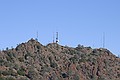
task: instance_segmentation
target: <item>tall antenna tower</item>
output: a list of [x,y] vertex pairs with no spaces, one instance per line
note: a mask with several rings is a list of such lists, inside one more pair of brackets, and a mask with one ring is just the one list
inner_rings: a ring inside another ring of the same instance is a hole
[[37,42],[38,40],[38,32],[37,30],[36,37]]
[[105,48],[105,33],[103,33],[103,48]]
[[58,32],[56,32],[56,43],[58,43],[59,42],[58,37]]
[[55,42],[54,40],[55,36],[54,38],[54,32],[53,35],[53,44]]

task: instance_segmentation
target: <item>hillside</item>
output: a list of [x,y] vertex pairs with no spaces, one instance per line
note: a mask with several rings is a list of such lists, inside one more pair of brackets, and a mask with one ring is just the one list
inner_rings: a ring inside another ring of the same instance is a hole
[[74,48],[66,46],[62,46],[58,44],[54,43],[51,43],[45,46],[33,39],[32,39],[27,42],[23,43],[22,43],[15,48],[0,51],[0,80],[120,80],[120,58],[119,58],[112,54],[109,50],[102,48],[97,49],[93,49],[90,47],[86,47],[79,45],[77,46],[79,47]]

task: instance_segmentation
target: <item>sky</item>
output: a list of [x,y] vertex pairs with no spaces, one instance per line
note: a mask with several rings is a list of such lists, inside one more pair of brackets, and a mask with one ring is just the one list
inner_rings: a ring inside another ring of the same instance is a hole
[[90,46],[93,48],[99,48],[103,47],[103,33],[105,36],[105,41],[104,43],[106,48],[116,55],[120,55],[120,39],[119,34],[120,36],[120,0],[0,0],[0,49],[2,50],[6,48],[7,47],[11,48],[12,47],[16,47],[18,43],[19,44],[23,42],[27,42],[29,39],[37,37],[37,33],[38,31],[38,39],[41,44],[46,45],[54,40],[53,39],[53,34],[55,35],[56,32],[60,33],[59,34],[59,44],[63,45],[67,45],[72,47],[76,47],[79,44],[86,46]]

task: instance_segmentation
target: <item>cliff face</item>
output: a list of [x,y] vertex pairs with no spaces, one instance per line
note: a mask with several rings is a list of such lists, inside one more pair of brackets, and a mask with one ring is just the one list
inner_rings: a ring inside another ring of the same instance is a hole
[[46,46],[44,46],[37,41],[33,39],[32,39],[27,42],[21,44],[16,47],[17,48],[10,49],[3,51],[0,52],[0,80],[119,80],[120,78],[120,58],[119,58],[112,54],[109,50],[101,48],[99,49],[93,49],[90,47],[84,47],[79,45],[78,47],[74,48],[73,48],[66,46],[62,46],[58,44],[54,43],[51,43]]

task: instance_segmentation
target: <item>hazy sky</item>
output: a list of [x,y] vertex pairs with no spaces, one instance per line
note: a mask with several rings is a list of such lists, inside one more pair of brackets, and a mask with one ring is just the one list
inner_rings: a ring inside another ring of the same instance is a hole
[[103,37],[103,33],[105,33],[105,47],[115,54],[117,55],[119,54],[120,56],[120,36],[119,38],[120,32],[120,0],[0,0],[0,49],[13,46],[14,47],[19,43],[25,42],[29,40],[31,38],[36,38],[36,33],[38,30],[39,36],[39,41],[43,44],[45,45],[51,42],[52,42],[53,32],[54,34],[57,30],[59,32],[59,36],[60,44],[75,47],[79,44],[86,46],[90,46],[96,48],[102,47],[103,41],[102,43]]

